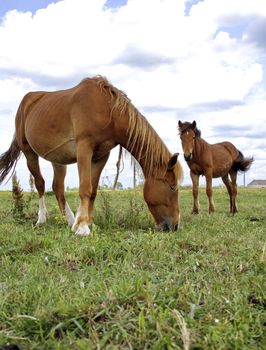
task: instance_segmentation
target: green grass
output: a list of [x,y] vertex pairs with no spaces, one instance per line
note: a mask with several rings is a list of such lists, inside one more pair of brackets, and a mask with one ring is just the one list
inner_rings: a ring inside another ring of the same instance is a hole
[[[229,202],[224,189],[216,188],[214,195],[217,210],[214,215],[208,216],[206,197],[203,188],[200,192],[202,212],[197,216],[191,216],[191,190],[185,189],[180,190],[181,218],[181,229],[175,233],[162,233],[154,231],[154,223],[139,192],[128,191],[99,193],[96,204],[94,234],[90,237],[78,237],[73,234],[60,216],[54,196],[47,195],[47,205],[50,215],[49,221],[41,227],[36,228],[32,225],[36,219],[37,198],[25,201],[26,217],[12,218],[12,193],[0,192],[0,347],[9,343],[18,345],[22,350],[77,349],[203,349],[266,349],[266,190],[239,189],[239,213],[233,217],[228,214]],[[76,194],[67,193],[71,207],[78,207]]]

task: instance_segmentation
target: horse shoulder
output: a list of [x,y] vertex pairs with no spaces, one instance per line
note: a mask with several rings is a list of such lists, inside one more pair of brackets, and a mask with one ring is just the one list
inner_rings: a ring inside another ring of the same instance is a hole
[[212,166],[212,157],[213,159],[212,152],[212,145],[208,143],[208,142],[201,138],[199,140],[198,138],[197,150],[195,160],[198,165],[203,168],[207,168]]

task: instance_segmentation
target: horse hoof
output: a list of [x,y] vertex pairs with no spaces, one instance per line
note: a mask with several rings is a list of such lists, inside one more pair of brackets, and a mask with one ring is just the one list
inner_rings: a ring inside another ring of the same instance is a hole
[[90,235],[90,230],[88,226],[86,225],[81,225],[83,226],[79,226],[76,231],[75,234],[75,235],[82,236],[86,236]]
[[46,222],[47,221],[46,217],[44,218],[38,218],[38,220],[35,225],[36,226],[40,226]]
[[46,212],[40,212],[42,213],[38,213],[38,219],[36,223],[36,227],[37,226],[44,224],[47,220],[48,216],[48,213]]

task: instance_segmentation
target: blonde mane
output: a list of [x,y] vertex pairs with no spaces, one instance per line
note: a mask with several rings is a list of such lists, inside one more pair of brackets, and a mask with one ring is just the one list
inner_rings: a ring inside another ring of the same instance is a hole
[[128,130],[127,128],[128,137],[127,150],[132,153],[138,162],[142,161],[143,166],[145,167],[145,172],[147,176],[157,176],[161,174],[162,170],[166,171],[167,164],[171,156],[169,151],[164,143],[153,128],[148,122],[146,118],[138,111],[124,92],[118,89],[109,83],[107,79],[101,76],[96,76],[94,78],[102,90],[110,96],[111,100],[111,118],[113,117],[114,111],[118,111],[119,117],[128,116]]

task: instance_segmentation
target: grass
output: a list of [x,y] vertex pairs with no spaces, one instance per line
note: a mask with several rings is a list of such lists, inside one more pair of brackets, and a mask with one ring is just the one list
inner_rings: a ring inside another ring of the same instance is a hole
[[[12,197],[10,192],[0,192],[0,345],[15,344],[22,350],[78,349],[198,349],[266,349],[266,208],[265,204],[266,190],[239,189],[239,213],[232,218],[228,213],[229,203],[224,189],[216,188],[214,195],[217,211],[214,215],[207,215],[207,204],[203,188],[201,192],[201,215],[191,216],[191,190],[181,189],[180,196],[182,224],[178,233],[161,233],[154,231],[153,222],[140,193],[131,191],[102,192],[98,194],[96,205],[94,234],[90,237],[78,237],[71,233],[60,216],[53,196],[47,195],[47,204],[50,215],[49,221],[41,227],[36,228],[32,225],[36,218],[37,198],[26,201],[26,216],[19,220],[12,217]],[[76,194],[68,193],[69,201],[72,207],[77,207]]]

